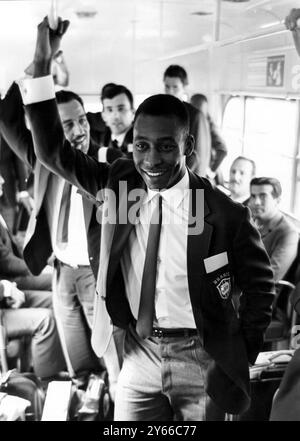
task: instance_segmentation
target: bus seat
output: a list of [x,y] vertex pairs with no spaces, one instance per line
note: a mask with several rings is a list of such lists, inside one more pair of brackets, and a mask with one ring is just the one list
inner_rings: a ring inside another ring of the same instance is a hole
[[3,324],[1,315],[2,311],[0,307],[0,324],[2,323],[0,327],[0,370],[5,372],[9,369],[13,369],[15,368],[20,372],[26,372],[30,371],[31,365],[31,351],[30,347],[31,343],[31,337],[23,336],[19,338],[7,339],[7,338]]
[[300,239],[298,242],[297,256],[286,274],[284,279],[279,281],[276,285],[276,297],[273,306],[272,320],[265,334],[265,343],[263,351],[272,350],[289,349],[291,340],[291,331],[293,327],[297,322],[298,315],[292,305],[293,299],[295,297],[295,293],[300,289]]

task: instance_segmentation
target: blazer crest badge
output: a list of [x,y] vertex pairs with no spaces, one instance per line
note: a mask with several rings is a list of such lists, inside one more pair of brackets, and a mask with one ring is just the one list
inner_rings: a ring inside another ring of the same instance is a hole
[[230,276],[228,272],[226,272],[217,278],[214,282],[215,285],[222,299],[226,299],[228,298],[231,291],[231,283]]

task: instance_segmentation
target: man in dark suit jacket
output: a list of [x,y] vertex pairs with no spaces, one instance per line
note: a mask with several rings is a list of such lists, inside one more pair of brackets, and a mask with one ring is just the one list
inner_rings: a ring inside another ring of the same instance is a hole
[[[115,419],[132,420],[197,420],[207,418],[205,404],[208,394],[217,405],[227,412],[238,413],[249,407],[249,363],[254,363],[263,341],[263,334],[270,321],[273,296],[272,271],[258,232],[251,223],[248,208],[236,204],[185,167],[185,157],[193,151],[193,137],[189,135],[188,116],[182,102],[169,95],[159,95],[146,99],[137,111],[134,126],[133,161],[126,159],[117,160],[110,166],[98,162],[71,147],[65,140],[58,113],[48,68],[51,52],[47,19],[39,25],[37,44],[34,82],[26,81],[23,97],[31,124],[37,156],[42,163],[83,191],[96,197],[102,189],[103,207],[100,258],[92,342],[94,348],[99,356],[104,353],[112,335],[113,324],[126,330],[123,367],[118,382],[115,406]],[[152,202],[159,194],[162,202],[162,219],[179,216],[178,222],[163,224],[160,239],[164,245],[159,250],[153,269],[147,277],[152,289],[157,268],[156,296],[149,307],[156,313],[150,317],[150,334],[143,329],[142,306],[139,299],[144,283],[141,264],[147,257],[151,241],[146,245]],[[32,103],[32,89],[42,80],[45,101]],[[237,286],[243,292],[238,313],[233,307],[232,294]],[[63,21],[57,31],[51,38],[60,38],[66,26]]]
[[[91,137],[95,143],[99,146],[103,146],[103,141],[106,135],[105,135],[108,129],[109,131],[109,129],[106,125],[101,112],[97,112],[95,113],[91,112],[87,112],[87,117],[90,127],[90,133]],[[100,94],[100,101],[102,97],[102,96],[106,89],[110,88],[115,86],[115,83],[106,83],[102,88]],[[103,107],[103,102],[102,105]]]
[[[24,122],[23,106],[18,86],[14,83],[1,103],[0,112],[0,124],[2,133],[10,146],[23,161],[34,170],[34,196],[35,206],[30,219],[25,241],[24,258],[31,272],[36,275],[40,274],[54,251],[56,256],[54,279],[54,307],[57,320],[60,324],[59,328],[69,372],[73,376],[83,371],[99,370],[99,362],[91,347],[89,328],[92,324],[93,306],[96,276],[98,271],[99,259],[99,243],[100,227],[96,217],[96,205],[87,197],[80,198],[83,211],[83,223],[78,226],[77,236],[82,238],[82,243],[87,249],[80,249],[78,255],[62,255],[67,249],[68,242],[59,242],[58,236],[59,224],[63,227],[66,223],[70,226],[68,214],[60,220],[58,211],[65,183],[42,165],[36,158],[33,148],[32,135],[25,127]],[[90,155],[97,157],[98,148],[89,137],[89,128],[86,118],[81,97],[69,91],[61,91],[57,93],[57,98],[60,102],[61,117],[64,122],[64,133],[72,144],[72,148],[84,149]],[[72,216],[71,187],[68,200],[69,200],[69,212]],[[109,150],[108,160],[115,158],[116,152]],[[76,260],[81,258],[86,254],[84,262]],[[72,222],[78,221],[79,211],[76,219],[72,217]],[[83,243],[87,234],[87,246]],[[110,363],[106,357],[108,368]],[[55,222],[55,211],[57,215]]]
[[194,137],[195,143],[195,147],[193,152],[186,160],[187,166],[193,171],[202,176],[206,176],[209,169],[211,154],[211,138],[208,121],[203,113],[192,105],[184,100],[186,97],[186,88],[188,84],[188,78],[187,73],[183,67],[178,65],[171,65],[165,70],[163,79],[165,88],[165,93],[175,96],[182,101],[189,115],[189,133]]
[[105,149],[110,148],[119,149],[125,157],[132,158],[132,153],[133,131],[132,124],[134,116],[134,108],[133,95],[129,89],[122,85],[112,84],[108,84],[102,89],[101,100],[103,107],[102,117],[106,125],[106,129],[103,134],[103,137],[100,141],[100,147],[98,155],[99,162],[105,162]]

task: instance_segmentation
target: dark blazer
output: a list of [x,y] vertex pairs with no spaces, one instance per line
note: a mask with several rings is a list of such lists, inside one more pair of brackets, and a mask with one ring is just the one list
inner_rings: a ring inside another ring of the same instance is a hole
[[[24,258],[32,274],[37,275],[41,273],[53,251],[51,241],[49,220],[46,213],[46,204],[53,206],[56,193],[59,183],[59,178],[42,165],[36,158],[34,150],[31,132],[27,129],[24,123],[24,115],[22,99],[17,85],[13,83],[4,100],[0,102],[0,129],[8,144],[23,162],[33,169],[34,173],[34,194],[35,206],[30,219],[25,239]],[[83,198],[83,206],[88,246],[88,252],[91,266],[95,276],[97,276],[99,261],[99,246],[100,226],[96,218],[96,205],[86,193]],[[98,146],[91,140],[88,154],[92,156],[97,157]]]
[[28,169],[25,165],[15,154],[9,147],[4,139],[0,137],[0,173],[4,179],[5,183],[3,187],[3,195],[0,199],[2,205],[11,207],[15,207],[17,203],[16,194],[18,191],[22,191],[27,190],[27,186],[26,182],[29,174]]
[[27,190],[27,179],[29,175],[29,171],[24,162],[20,160],[10,148],[4,138],[0,135],[0,173],[4,179],[5,182],[3,186],[3,194],[0,198],[0,206],[1,212],[12,232],[16,226],[16,219],[18,203],[17,200],[17,193],[21,191]]
[[[229,413],[238,413],[245,410],[249,404],[249,375],[248,362],[253,363],[262,346],[263,334],[271,319],[271,306],[274,296],[273,276],[268,257],[257,230],[250,221],[249,209],[233,202],[221,192],[215,189],[205,180],[190,172],[189,179],[192,192],[191,203],[194,210],[197,194],[196,190],[204,190],[204,209],[197,220],[204,223],[202,232],[188,236],[187,253],[188,280],[192,307],[197,328],[205,349],[213,359],[208,375],[207,392],[220,407]],[[108,188],[114,190],[118,200],[117,212],[128,212],[136,201],[129,201],[127,197],[130,190],[144,188],[144,183],[134,167],[133,161],[123,158],[116,161],[110,166],[99,163],[81,152],[72,149],[70,145],[64,138],[55,99],[26,106],[33,130],[36,153],[39,160],[51,170],[68,180],[82,191],[95,197],[99,189]],[[95,351],[99,357],[104,353],[112,333],[112,324],[126,329],[133,319],[126,295],[120,264],[120,260],[129,235],[133,227],[132,223],[118,223],[118,215],[117,222],[106,222],[102,224],[99,271],[97,283],[97,294],[92,342]],[[221,253],[227,253],[228,263],[216,268],[213,272],[206,273],[204,259]],[[237,286],[242,292],[239,314],[235,311],[232,301],[232,294]],[[106,198],[103,210],[116,210],[114,198]],[[226,279],[227,283],[224,297],[219,283]]]
[[106,129],[100,142],[100,146],[110,147],[116,149],[120,149],[120,150],[125,158],[126,157],[130,159],[132,159],[132,154],[133,134],[133,127],[130,127],[128,131],[126,133],[123,142],[121,146],[116,147],[111,139],[111,132],[110,130],[107,126]]
[[10,234],[0,221],[0,279],[14,279],[15,277],[24,276],[30,275],[28,268],[17,246],[14,242]]
[[187,166],[193,171],[202,176],[206,176],[206,173],[209,167],[211,156],[211,139],[209,126],[208,121],[204,114],[188,102],[183,101],[183,105],[184,104],[189,116],[189,133],[194,136],[195,144],[194,150],[191,156],[187,157],[186,162]]
[[87,117],[90,127],[90,133],[91,137],[93,140],[97,145],[101,145],[102,139],[103,141],[104,134],[107,128],[107,127],[102,117],[101,112],[94,113],[90,112],[87,112]]

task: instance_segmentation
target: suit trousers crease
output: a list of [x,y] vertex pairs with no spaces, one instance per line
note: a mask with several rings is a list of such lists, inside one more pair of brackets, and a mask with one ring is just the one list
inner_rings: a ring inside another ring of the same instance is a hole
[[80,372],[87,371],[99,370],[100,364],[91,346],[90,340],[92,321],[94,296],[95,292],[95,280],[92,271],[90,267],[71,268],[58,262],[54,270],[53,285],[53,306],[59,334],[69,374],[73,377]]
[[106,367],[109,377],[110,391],[114,396],[113,388],[116,383],[122,361],[120,356],[122,341],[122,332],[118,329],[114,332],[114,336],[111,340],[108,349],[101,359],[97,358],[91,345],[91,330],[93,322],[95,287],[96,282],[92,271],[90,267],[86,267],[72,268],[58,263],[55,268],[53,284],[53,302],[55,315],[59,334],[68,371],[71,377],[74,377],[82,372],[89,372],[102,370]]

